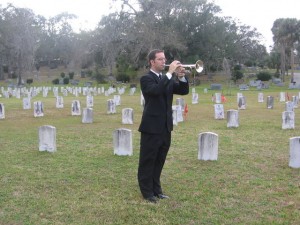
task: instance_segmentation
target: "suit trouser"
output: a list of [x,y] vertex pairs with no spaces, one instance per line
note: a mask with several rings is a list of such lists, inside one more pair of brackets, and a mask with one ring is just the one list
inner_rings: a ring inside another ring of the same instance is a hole
[[161,174],[171,142],[171,133],[166,130],[161,134],[155,134],[141,133],[140,150],[140,154],[138,172],[138,180],[141,192],[144,198],[150,197],[154,195],[161,194],[162,192],[160,181]]

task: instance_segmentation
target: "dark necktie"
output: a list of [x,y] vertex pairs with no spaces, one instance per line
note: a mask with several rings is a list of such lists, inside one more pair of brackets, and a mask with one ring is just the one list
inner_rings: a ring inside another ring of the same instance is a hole
[[162,75],[160,73],[159,76],[159,80],[161,80]]

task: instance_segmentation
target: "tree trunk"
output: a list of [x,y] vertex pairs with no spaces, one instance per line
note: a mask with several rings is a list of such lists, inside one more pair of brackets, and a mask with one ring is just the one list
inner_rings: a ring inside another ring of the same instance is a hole
[[4,80],[4,73],[2,59],[0,56],[0,80]]
[[281,46],[281,74],[282,80],[284,83],[285,79],[285,49],[283,43]]
[[291,82],[294,82],[294,57],[293,48],[291,48]]

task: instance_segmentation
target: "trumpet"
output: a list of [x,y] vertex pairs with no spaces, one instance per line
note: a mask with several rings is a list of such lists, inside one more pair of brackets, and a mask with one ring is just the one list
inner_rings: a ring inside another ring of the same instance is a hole
[[[182,64],[182,67],[193,69],[191,68],[195,68],[195,70],[199,73],[203,71],[204,67],[203,61],[201,60],[197,60],[195,64]],[[164,65],[166,66],[170,66],[169,63],[168,65]]]

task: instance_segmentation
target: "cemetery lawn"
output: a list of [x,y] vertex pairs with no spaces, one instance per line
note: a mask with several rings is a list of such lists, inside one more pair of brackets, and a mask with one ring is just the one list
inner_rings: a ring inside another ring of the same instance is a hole
[[[170,200],[160,200],[158,204],[147,203],[142,199],[137,182],[137,172],[140,134],[137,130],[141,118],[140,89],[132,96],[128,95],[129,87],[121,98],[121,106],[117,106],[117,114],[107,115],[106,101],[110,98],[103,95],[94,96],[94,122],[90,124],[83,124],[80,116],[71,116],[71,101],[77,99],[81,100],[82,108],[85,107],[85,95],[77,98],[70,95],[64,98],[64,109],[56,109],[52,91],[46,99],[39,95],[31,101],[41,100],[44,104],[44,117],[33,118],[33,110],[22,110],[22,99],[0,97],[0,102],[5,104],[5,119],[0,120],[0,174],[1,179],[0,198],[0,224],[137,224],[142,225],[157,224],[161,225],[172,224],[300,224],[300,169],[289,168],[289,138],[300,136],[300,108],[295,108],[295,130],[282,130],[281,114],[285,109],[285,102],[279,102],[279,91],[288,92],[289,96],[298,95],[298,91],[271,86],[270,89],[263,90],[265,103],[258,103],[258,91],[254,89],[242,92],[246,99],[246,110],[239,110],[240,124],[239,128],[227,128],[225,119],[215,120],[212,96],[216,91],[209,90],[205,95],[202,86],[197,86],[196,91],[199,95],[199,104],[191,105],[192,93],[183,97],[188,106],[187,120],[175,126],[172,135],[172,143],[162,175],[161,181],[164,192],[170,196]],[[199,161],[197,157],[199,133],[209,131],[219,135],[219,153],[217,161]],[[133,156],[113,156],[113,131],[119,128],[127,128],[133,131]],[[57,153],[38,152],[38,128],[44,125],[56,126],[57,138]],[[121,125],[121,109],[130,107],[134,109],[134,125]],[[237,109],[237,100],[236,93],[241,92],[236,88],[231,90],[231,95],[226,95],[227,101],[224,105],[224,110]],[[274,109],[266,109],[266,99],[268,95],[274,96]]]

